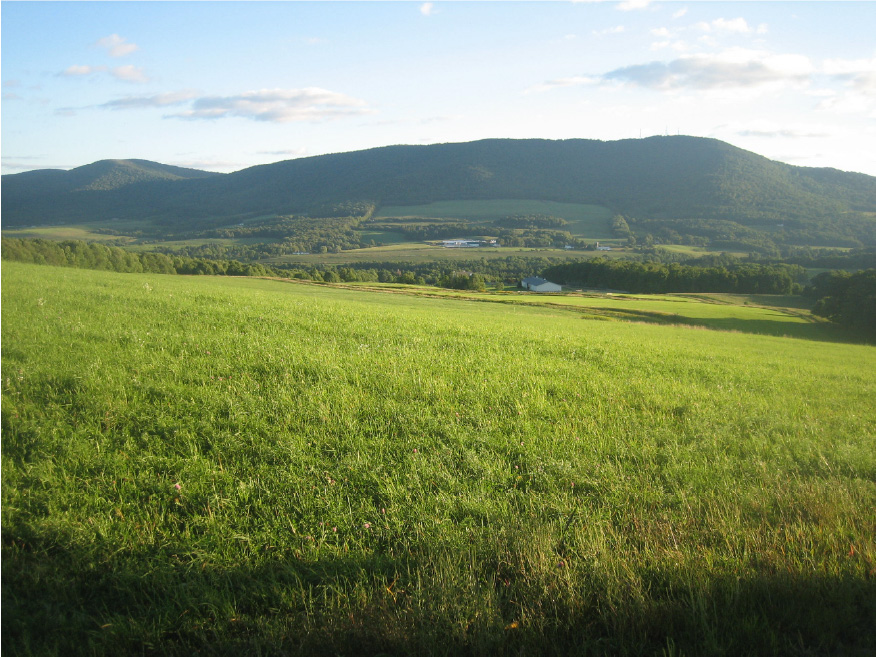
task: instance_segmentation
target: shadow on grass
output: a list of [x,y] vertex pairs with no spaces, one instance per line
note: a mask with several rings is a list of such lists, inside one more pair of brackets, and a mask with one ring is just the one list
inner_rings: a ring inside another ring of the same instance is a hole
[[743,577],[728,574],[693,581],[682,572],[643,573],[648,594],[626,593],[584,571],[563,586],[558,579],[502,573],[502,558],[488,556],[474,567],[464,556],[447,551],[395,559],[389,557],[309,559],[291,553],[254,557],[257,566],[215,567],[169,552],[116,555],[103,559],[73,554],[49,543],[33,544],[3,535],[2,648],[5,655],[196,655],[741,655],[871,655],[876,649],[876,579],[846,576],[769,574]]
[[581,311],[598,316],[606,316],[622,320],[686,326],[702,329],[782,337],[789,337],[815,341],[860,344],[868,343],[863,334],[826,322],[785,322],[761,319],[720,318],[698,319],[664,313],[630,310],[612,310],[603,312],[598,310],[587,308]]

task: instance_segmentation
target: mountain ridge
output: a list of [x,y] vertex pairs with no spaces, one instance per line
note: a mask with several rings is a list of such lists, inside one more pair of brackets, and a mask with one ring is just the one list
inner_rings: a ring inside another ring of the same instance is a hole
[[374,206],[415,205],[445,200],[530,199],[602,205],[617,213],[650,220],[697,219],[780,226],[788,222],[836,221],[867,221],[856,214],[876,212],[876,177],[828,168],[806,168],[776,162],[715,139],[679,136],[611,141],[588,140],[496,139],[426,145],[398,145],[293,159],[253,166],[226,175],[137,160],[104,160],[66,172],[50,170],[2,176],[4,225],[110,218],[155,219],[166,225],[181,225],[198,218],[270,214],[310,214],[323,217],[327,207],[355,204]]

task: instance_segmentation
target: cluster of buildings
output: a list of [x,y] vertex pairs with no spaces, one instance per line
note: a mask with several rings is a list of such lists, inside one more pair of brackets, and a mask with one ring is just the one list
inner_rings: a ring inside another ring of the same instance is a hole
[[497,239],[487,240],[457,239],[452,239],[450,240],[442,240],[442,246],[446,248],[466,248],[489,247],[495,247],[499,245]]

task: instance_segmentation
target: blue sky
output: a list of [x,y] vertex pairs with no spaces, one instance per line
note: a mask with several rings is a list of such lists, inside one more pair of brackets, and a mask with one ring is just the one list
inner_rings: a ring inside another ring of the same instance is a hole
[[717,138],[776,160],[876,174],[876,2],[662,2],[639,0],[624,2],[23,2],[2,1],[2,172],[9,173],[42,168],[69,168],[108,158],[138,158],[220,172],[292,158],[388,145],[469,141],[489,137],[611,140],[663,134],[685,134]]

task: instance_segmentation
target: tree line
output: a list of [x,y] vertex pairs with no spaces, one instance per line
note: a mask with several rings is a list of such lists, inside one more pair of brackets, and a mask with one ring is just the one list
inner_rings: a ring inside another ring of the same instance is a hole
[[805,269],[796,265],[769,265],[748,263],[731,266],[701,267],[674,263],[668,264],[596,258],[587,260],[554,265],[545,269],[541,275],[555,283],[600,289],[615,289],[637,293],[703,292],[778,294],[789,294],[801,291],[800,281],[805,277]]
[[208,275],[255,276],[285,275],[282,271],[257,263],[245,263],[235,260],[196,258],[152,252],[133,252],[118,247],[76,240],[56,241],[40,239],[4,238],[2,240],[2,258],[21,262],[68,267],[112,271],[124,273],[144,273]]
[[867,269],[854,273],[843,271],[832,271],[820,273],[814,277],[805,292],[817,300],[811,312],[862,333],[871,341],[876,340],[876,269]]

